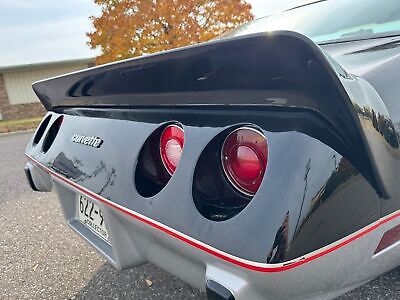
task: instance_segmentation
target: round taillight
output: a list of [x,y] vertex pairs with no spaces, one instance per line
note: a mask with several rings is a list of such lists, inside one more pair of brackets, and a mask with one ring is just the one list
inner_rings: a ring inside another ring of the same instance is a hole
[[182,154],[184,143],[184,130],[179,126],[174,124],[166,127],[163,131],[161,135],[160,142],[160,152],[162,161],[164,166],[169,174],[172,175],[175,171],[179,163]]
[[266,170],[268,157],[268,147],[266,137],[259,131],[250,127],[242,127],[235,130],[228,135],[223,144],[221,155],[223,169],[228,179],[237,190],[247,195],[252,196],[256,193],[261,183]]

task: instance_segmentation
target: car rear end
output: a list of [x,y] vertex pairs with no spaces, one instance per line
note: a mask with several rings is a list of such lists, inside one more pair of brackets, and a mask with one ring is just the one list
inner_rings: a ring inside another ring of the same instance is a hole
[[311,41],[299,34],[291,32],[276,32],[269,35],[259,34],[227,39],[94,68],[34,84],[34,90],[49,111],[27,147],[27,178],[34,190],[57,193],[68,225],[97,250],[117,269],[124,269],[151,262],[207,293],[210,299],[312,299],[331,298],[359,285],[389,268],[390,263],[380,264],[382,250],[386,251],[385,259],[394,262],[398,259],[397,248],[386,247],[376,250],[383,233],[399,221],[396,213],[380,218],[380,200],[388,193],[354,104],[359,99],[351,95],[371,94],[371,87],[361,79],[352,77],[332,61]]

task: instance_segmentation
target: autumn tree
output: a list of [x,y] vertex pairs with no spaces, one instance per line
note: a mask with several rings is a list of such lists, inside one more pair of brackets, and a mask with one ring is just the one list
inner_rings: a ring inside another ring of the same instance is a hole
[[206,41],[222,34],[234,28],[247,22],[253,18],[251,11],[251,5],[242,0],[95,0],[95,3],[101,7],[101,15],[97,17],[92,16],[91,20],[95,30],[87,34],[90,40],[88,44],[92,49],[100,48],[101,54],[97,58],[97,63],[99,64],[183,46]]

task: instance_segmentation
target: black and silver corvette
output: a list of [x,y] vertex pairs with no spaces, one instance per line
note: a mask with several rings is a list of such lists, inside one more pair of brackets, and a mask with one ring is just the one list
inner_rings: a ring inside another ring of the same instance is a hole
[[34,83],[33,88],[48,112],[27,147],[26,177],[35,191],[57,191],[67,224],[119,269],[129,268],[150,261],[194,286],[207,291],[209,299],[331,299],[368,281],[400,264],[400,2],[396,0],[327,0],[300,7],[254,21],[220,39],[198,45],[101,66]]

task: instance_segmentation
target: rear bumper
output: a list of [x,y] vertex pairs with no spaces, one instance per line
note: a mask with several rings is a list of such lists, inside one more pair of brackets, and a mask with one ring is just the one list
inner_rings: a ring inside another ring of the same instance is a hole
[[[313,252],[303,257],[281,264],[269,264],[254,262],[236,257],[205,244],[160,223],[102,197],[71,181],[28,156],[27,168],[35,187],[43,191],[49,191],[54,188],[59,197],[66,221],[72,229],[96,249],[117,269],[127,269],[150,261],[201,290],[206,290],[206,282],[215,282],[226,288],[237,299],[331,299],[357,286],[398,265],[400,261],[400,241],[378,254],[373,254],[383,234],[391,228],[400,224],[400,212],[396,212],[335,243]],[[99,238],[78,221],[77,197],[80,193],[94,200],[102,209],[110,236],[111,246]]]

